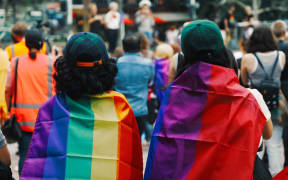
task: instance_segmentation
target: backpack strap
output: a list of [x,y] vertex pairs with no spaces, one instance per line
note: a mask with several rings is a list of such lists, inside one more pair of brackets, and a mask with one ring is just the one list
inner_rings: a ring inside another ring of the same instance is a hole
[[269,75],[266,71],[261,61],[257,55],[256,53],[253,53],[256,58],[256,59],[258,62],[258,63],[263,71],[264,71],[265,77],[265,79],[269,79]]
[[279,51],[277,51],[277,54],[273,67],[270,78],[273,79],[273,76],[277,65],[279,61]]
[[11,106],[12,107],[16,108],[17,92],[17,76],[18,72],[17,74],[18,68],[18,63],[19,59],[18,57],[15,61],[14,77],[15,80],[14,81],[14,102],[12,105],[11,100],[8,108],[9,112],[11,110]]

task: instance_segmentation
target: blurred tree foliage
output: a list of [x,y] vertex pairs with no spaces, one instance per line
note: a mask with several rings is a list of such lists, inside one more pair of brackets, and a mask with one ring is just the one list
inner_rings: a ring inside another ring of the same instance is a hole
[[208,19],[213,20],[217,22],[221,21],[225,15],[228,11],[228,10],[231,5],[235,5],[236,7],[235,13],[235,17],[239,22],[245,16],[244,5],[248,5],[253,8],[253,1],[256,1],[258,5],[259,10],[258,12],[259,16],[259,20],[266,20],[287,19],[288,17],[288,0],[233,0],[209,0],[211,1],[203,0],[197,0],[200,5],[200,6],[197,11],[197,14],[198,18],[203,19]]

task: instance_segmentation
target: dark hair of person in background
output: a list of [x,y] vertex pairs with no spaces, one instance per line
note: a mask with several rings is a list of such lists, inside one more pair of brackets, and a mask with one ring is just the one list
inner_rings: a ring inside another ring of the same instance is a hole
[[248,42],[247,51],[249,53],[264,52],[273,51],[278,49],[277,44],[273,36],[271,29],[267,26],[262,26],[255,28]]
[[226,49],[227,53],[229,61],[230,61],[231,65],[231,67],[228,67],[234,70],[237,76],[238,76],[239,68],[237,62],[237,60],[236,60],[234,55],[233,54],[232,50],[231,50],[227,48]]
[[210,64],[222,66],[228,68],[233,69],[238,76],[238,67],[233,54],[230,49],[225,48],[221,53],[215,53],[212,51],[200,51],[196,52],[193,54],[191,54],[191,57],[186,57],[181,54],[179,55],[183,57],[178,58],[178,60],[177,77],[182,74],[185,70],[193,64],[200,62],[205,62]]
[[123,48],[125,52],[132,52],[130,53],[140,52],[141,46],[141,40],[139,34],[135,33],[131,33],[133,34],[129,34],[123,39],[122,44],[123,42]]
[[37,29],[31,29],[26,32],[25,39],[25,43],[29,50],[29,57],[32,59],[36,59],[36,55],[37,51],[38,51],[42,48],[44,39],[41,31]]
[[[97,95],[102,94],[108,90],[112,90],[115,82],[114,80],[118,70],[115,62],[113,59],[103,60],[103,64],[100,65],[98,64],[93,67],[77,67],[76,62],[72,60],[66,59],[65,55],[60,57],[56,61],[54,66],[56,71],[54,78],[56,82],[56,90],[59,95],[64,93],[68,95],[71,99],[77,99],[84,95]],[[88,60],[93,58],[86,54],[82,54],[79,56],[75,58],[77,59]]]

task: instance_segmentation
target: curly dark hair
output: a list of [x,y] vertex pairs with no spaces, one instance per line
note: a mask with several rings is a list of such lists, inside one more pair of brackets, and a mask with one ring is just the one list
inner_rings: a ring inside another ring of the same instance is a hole
[[262,25],[264,26],[257,27],[252,34],[248,42],[247,52],[249,53],[264,52],[273,51],[278,49],[277,44],[277,43],[274,38],[271,30],[270,27],[266,26]]
[[56,90],[58,94],[67,94],[70,98],[75,99],[79,98],[85,94],[92,95],[96,95],[104,93],[105,91],[112,90],[115,82],[114,80],[118,70],[116,64],[116,62],[112,59],[108,59],[102,62],[104,63],[99,65],[94,65],[94,67],[77,67],[75,61],[69,61],[63,57],[59,57],[56,61],[54,65],[56,72],[54,75],[54,78],[56,82]]

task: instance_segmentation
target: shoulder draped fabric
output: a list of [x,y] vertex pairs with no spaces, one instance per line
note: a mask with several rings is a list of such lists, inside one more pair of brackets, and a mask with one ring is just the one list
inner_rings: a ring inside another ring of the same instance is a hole
[[125,180],[130,179],[137,180],[141,180],[143,176],[142,153],[140,138],[138,134],[138,127],[132,110],[124,96],[114,91],[110,91],[104,94],[96,96],[87,96],[75,101],[66,96],[55,96],[40,108],[39,114],[27,157],[22,173],[21,180],[41,179],[53,180],[72,179],[106,179]]
[[144,178],[146,180],[157,180],[161,179],[170,180],[183,180],[187,179],[192,180],[240,180],[253,178],[253,173],[254,161],[263,128],[266,122],[266,120],[254,96],[247,90],[240,85],[235,72],[231,69],[226,68],[201,62],[190,67],[175,80],[168,89],[164,98],[159,112],[150,146]]

